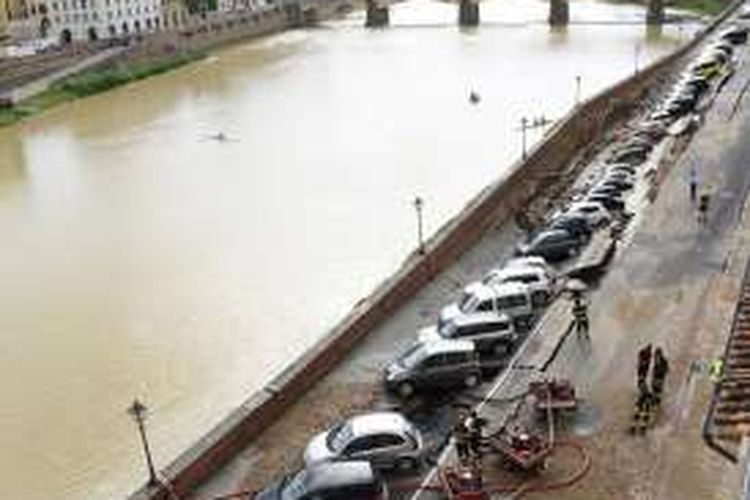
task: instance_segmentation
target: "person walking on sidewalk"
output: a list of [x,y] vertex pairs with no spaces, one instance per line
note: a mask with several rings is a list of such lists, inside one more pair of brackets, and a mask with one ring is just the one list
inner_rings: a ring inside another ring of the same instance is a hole
[[692,203],[695,203],[697,195],[698,182],[697,173],[695,166],[691,166],[689,177],[689,187],[690,199]]
[[588,338],[589,325],[588,310],[588,304],[582,292],[579,291],[574,294],[572,311],[573,313],[576,331],[579,339],[584,339]]
[[698,205],[698,220],[701,225],[706,225],[708,218],[708,214],[711,196],[709,192],[704,192],[700,197]]
[[650,343],[638,351],[637,362],[637,385],[640,395],[647,394],[649,393],[649,388],[647,382],[652,356],[652,345]]
[[661,348],[657,348],[654,353],[654,358],[651,389],[652,389],[653,403],[658,406],[661,402],[662,395],[666,376],[669,370],[669,364]]

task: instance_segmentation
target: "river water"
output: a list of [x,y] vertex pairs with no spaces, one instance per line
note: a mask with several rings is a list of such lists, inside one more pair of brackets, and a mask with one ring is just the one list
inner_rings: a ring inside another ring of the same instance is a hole
[[[294,31],[228,48],[202,61],[164,75],[60,107],[0,132],[0,398],[0,498],[33,500],[53,497],[66,500],[122,497],[146,478],[138,438],[125,409],[136,395],[152,409],[148,425],[157,464],[164,465],[337,322],[357,300],[365,296],[415,248],[416,230],[413,197],[423,196],[426,231],[432,233],[520,155],[521,138],[517,128],[522,116],[559,118],[572,107],[576,94],[575,75],[581,76],[581,97],[600,90],[675,47],[688,28],[649,32],[642,23],[643,7],[580,1],[571,5],[572,24],[567,30],[553,31],[546,25],[547,3],[528,0],[482,2],[483,25],[474,31],[456,28],[456,6],[419,0],[392,8],[392,28],[365,31],[361,12],[310,30]],[[477,106],[467,102],[472,89],[482,96]],[[219,132],[226,134],[226,142],[210,138]]]

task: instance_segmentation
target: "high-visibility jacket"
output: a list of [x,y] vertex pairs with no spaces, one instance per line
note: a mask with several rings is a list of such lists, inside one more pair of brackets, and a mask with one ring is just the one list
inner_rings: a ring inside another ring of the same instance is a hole
[[722,359],[719,358],[712,361],[709,366],[709,376],[712,381],[716,383],[720,381],[723,376],[724,363]]

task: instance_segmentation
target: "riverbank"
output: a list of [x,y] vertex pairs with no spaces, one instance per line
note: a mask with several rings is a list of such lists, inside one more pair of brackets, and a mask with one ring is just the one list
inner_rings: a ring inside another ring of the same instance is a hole
[[688,11],[698,14],[710,16],[716,15],[723,11],[731,3],[727,0],[676,0],[668,5],[669,7]]
[[0,108],[0,127],[10,125],[30,116],[36,115],[61,104],[107,91],[113,88],[163,73],[201,59],[205,57],[206,52],[185,52],[168,57],[154,60],[129,62],[120,61],[106,67],[87,70],[54,84],[47,90],[35,96],[23,101],[18,105],[7,108]]

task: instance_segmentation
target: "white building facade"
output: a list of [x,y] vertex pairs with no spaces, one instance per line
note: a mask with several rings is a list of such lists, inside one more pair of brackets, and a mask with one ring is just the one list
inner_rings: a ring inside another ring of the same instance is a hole
[[11,35],[14,39],[23,40],[38,38],[56,40],[64,43],[74,41],[93,41],[106,38],[124,37],[161,30],[161,0],[49,0],[38,2],[33,1],[20,3],[21,9],[11,22]]

